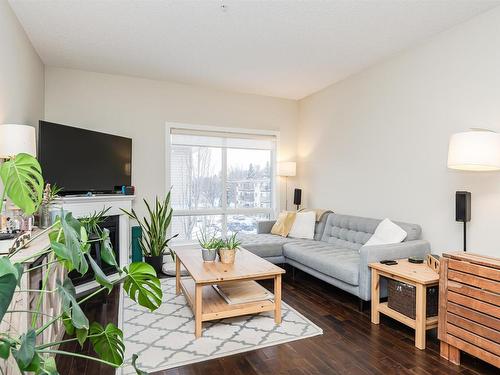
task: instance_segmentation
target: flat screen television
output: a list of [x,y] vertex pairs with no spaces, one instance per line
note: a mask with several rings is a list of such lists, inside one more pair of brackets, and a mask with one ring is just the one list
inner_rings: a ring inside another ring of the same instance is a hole
[[52,184],[56,184],[63,189],[62,194],[103,193],[113,193],[115,186],[131,185],[131,174],[132,140],[128,138],[54,123],[43,121],[39,121],[38,156],[45,181]]

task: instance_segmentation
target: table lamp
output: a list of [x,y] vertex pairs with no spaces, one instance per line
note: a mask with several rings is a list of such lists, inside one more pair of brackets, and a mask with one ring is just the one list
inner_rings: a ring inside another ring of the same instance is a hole
[[278,166],[278,175],[282,177],[285,177],[285,187],[286,185],[285,192],[286,205],[285,209],[287,210],[288,205],[288,201],[287,194],[288,194],[287,181],[288,177],[292,177],[296,176],[296,162],[280,162]]
[[[490,130],[482,129],[472,129],[468,131],[454,134],[450,137],[448,153],[448,161],[447,166],[451,169],[469,171],[496,171],[500,170],[500,134]],[[463,241],[464,252],[467,248],[466,243],[467,236],[466,223],[471,220],[470,209],[470,204],[471,196],[470,192],[461,192],[456,192],[456,221],[463,221]]]
[[0,126],[0,159],[9,159],[20,153],[26,153],[36,157],[36,143],[35,128],[27,125],[5,124]]

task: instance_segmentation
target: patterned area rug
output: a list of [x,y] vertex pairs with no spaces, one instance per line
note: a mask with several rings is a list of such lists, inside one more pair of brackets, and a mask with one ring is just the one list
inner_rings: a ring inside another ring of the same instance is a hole
[[140,369],[150,372],[163,370],[175,367],[284,343],[322,334],[323,330],[285,303],[282,303],[282,325],[275,325],[273,312],[209,322],[204,323],[202,337],[196,339],[194,335],[194,318],[192,312],[183,295],[175,296],[175,278],[162,279],[163,294],[163,304],[157,311],[150,312],[135,303],[126,296],[122,296],[121,305],[123,307],[121,320],[126,348],[125,365],[117,373],[136,375],[130,364],[132,354],[136,353],[140,356],[137,362]]

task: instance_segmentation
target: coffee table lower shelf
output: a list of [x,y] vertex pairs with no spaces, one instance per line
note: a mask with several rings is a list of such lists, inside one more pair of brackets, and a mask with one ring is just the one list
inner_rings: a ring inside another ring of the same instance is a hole
[[[275,310],[275,305],[274,301],[268,300],[236,304],[228,304],[212,286],[213,285],[205,285],[202,290],[201,322],[206,321],[222,319],[232,317],[271,311]],[[185,277],[180,279],[180,286],[182,291],[195,315],[196,315],[195,306],[195,293],[196,288],[193,279],[189,277]]]

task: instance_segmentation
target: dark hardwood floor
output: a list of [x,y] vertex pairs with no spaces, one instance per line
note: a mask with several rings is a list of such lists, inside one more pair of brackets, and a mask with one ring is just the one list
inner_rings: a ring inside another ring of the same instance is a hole
[[[283,286],[283,299],[289,304],[322,328],[325,334],[315,337],[200,363],[154,373],[155,375],[214,374],[236,375],[241,374],[288,374],[292,375],[315,374],[461,374],[498,374],[499,370],[479,360],[467,355],[462,355],[462,366],[455,366],[440,358],[439,353],[439,345],[435,330],[427,332],[427,349],[422,351],[414,347],[414,332],[405,326],[382,316],[380,325],[371,325],[369,305],[363,313],[358,312],[358,301],[355,297],[297,270],[293,280],[288,267]],[[59,356],[58,367],[61,375],[114,375],[114,369],[85,360]],[[116,322],[118,307],[118,293],[114,291],[108,297],[90,302],[84,307],[90,321]],[[78,344],[65,346],[62,350],[91,353],[88,343],[81,351]],[[263,285],[271,289],[272,283],[263,282]]]

